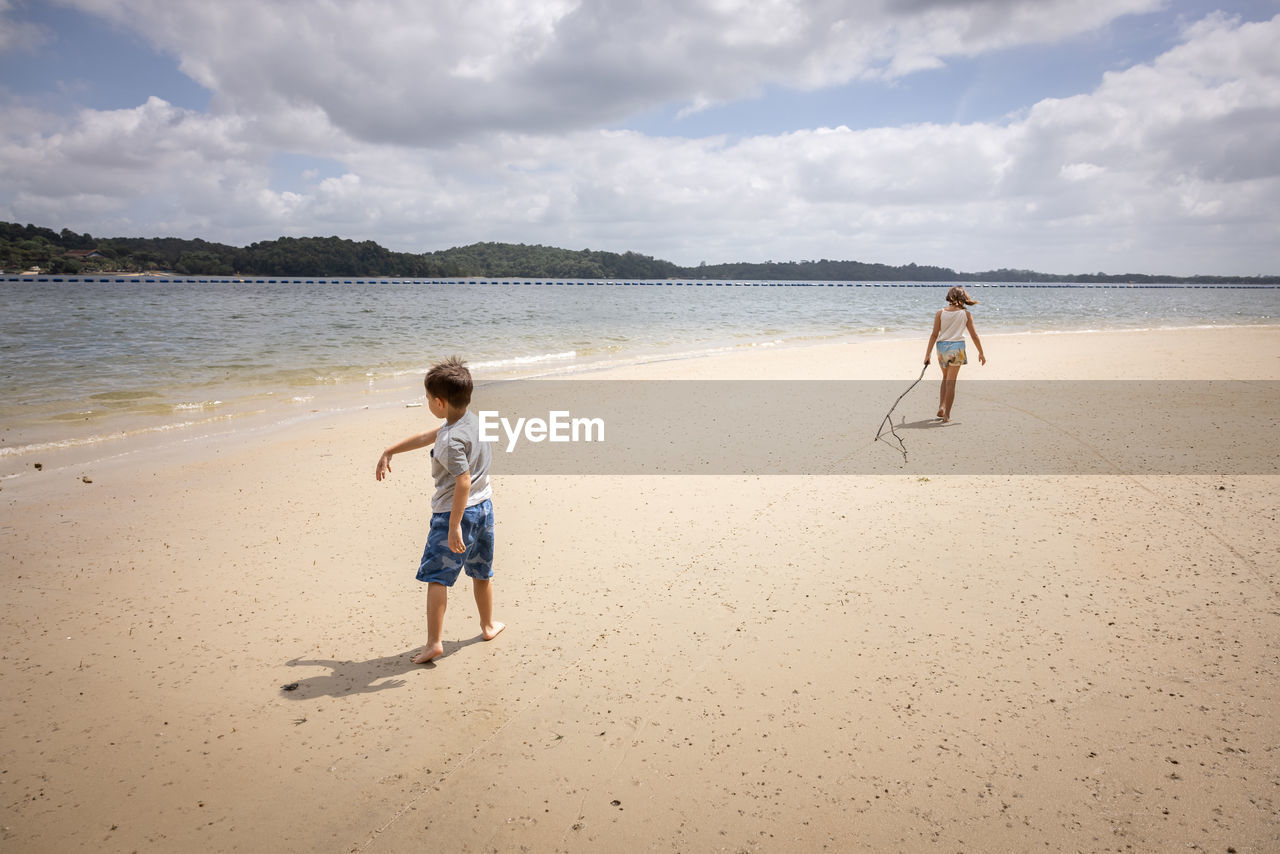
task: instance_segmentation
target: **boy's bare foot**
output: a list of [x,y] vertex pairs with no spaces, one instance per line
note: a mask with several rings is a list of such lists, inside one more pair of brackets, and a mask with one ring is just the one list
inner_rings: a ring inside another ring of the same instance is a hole
[[412,662],[416,664],[425,664],[443,655],[443,645],[440,641],[435,644],[427,646],[418,654],[412,658]]
[[937,418],[945,420],[946,417],[944,411],[940,408],[936,415]]
[[501,633],[505,627],[505,624],[501,622],[494,622],[490,627],[482,627],[482,636],[483,640],[488,641],[493,639]]

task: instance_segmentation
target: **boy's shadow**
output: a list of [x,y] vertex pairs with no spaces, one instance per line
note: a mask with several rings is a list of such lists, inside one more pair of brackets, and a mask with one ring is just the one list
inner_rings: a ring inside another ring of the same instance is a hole
[[301,679],[284,687],[281,692],[286,698],[298,700],[326,695],[336,697],[375,692],[404,686],[407,682],[403,679],[378,680],[424,668],[431,669],[441,660],[465,647],[479,642],[484,638],[479,635],[469,639],[460,641],[444,641],[444,653],[427,664],[414,664],[411,659],[422,647],[416,647],[404,653],[362,661],[341,661],[325,659],[295,659],[285,662],[286,666],[327,667],[331,672]]

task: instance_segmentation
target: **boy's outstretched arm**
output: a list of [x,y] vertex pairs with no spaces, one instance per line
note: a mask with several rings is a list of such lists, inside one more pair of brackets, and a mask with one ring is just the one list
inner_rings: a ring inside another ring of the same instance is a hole
[[467,545],[462,538],[461,523],[467,504],[471,483],[470,471],[465,471],[455,478],[455,484],[450,514],[449,535],[449,546],[451,551],[458,553],[465,552]]
[[376,480],[380,481],[389,475],[391,470],[390,461],[395,454],[416,450],[434,444],[439,427],[428,432],[409,437],[387,448],[381,456],[378,462],[375,473]]

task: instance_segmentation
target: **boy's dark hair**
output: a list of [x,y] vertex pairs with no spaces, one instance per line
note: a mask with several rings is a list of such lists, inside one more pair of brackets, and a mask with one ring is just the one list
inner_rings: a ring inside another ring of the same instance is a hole
[[464,408],[468,406],[472,397],[473,383],[471,373],[462,360],[455,356],[433,366],[428,372],[425,379],[426,392],[430,397],[441,398],[453,408]]

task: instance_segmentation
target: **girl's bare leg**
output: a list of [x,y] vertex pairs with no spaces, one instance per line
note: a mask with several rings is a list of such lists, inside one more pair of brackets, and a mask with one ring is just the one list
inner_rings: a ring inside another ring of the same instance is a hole
[[939,362],[939,367],[943,377],[939,387],[939,407],[937,413],[938,418],[943,418],[946,411],[946,381],[947,366]]
[[944,377],[940,391],[940,395],[942,400],[939,417],[945,422],[949,422],[951,409],[954,399],[956,382],[960,368],[960,365],[949,365],[944,368]]

